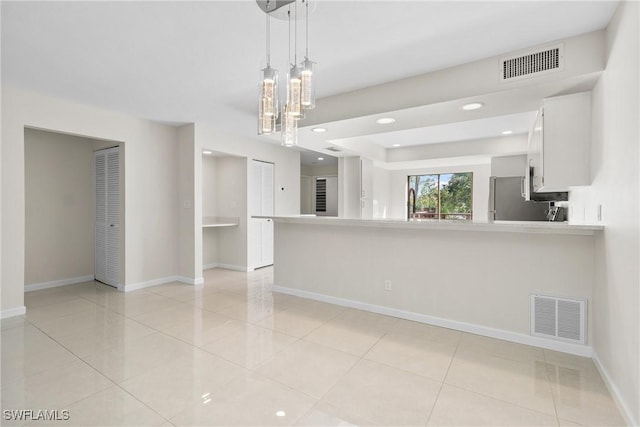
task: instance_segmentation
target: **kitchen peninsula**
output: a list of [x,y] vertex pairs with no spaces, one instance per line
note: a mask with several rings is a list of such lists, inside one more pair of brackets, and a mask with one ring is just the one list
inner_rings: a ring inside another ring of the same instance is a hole
[[534,337],[529,334],[530,295],[544,295],[587,300],[586,318],[590,319],[589,306],[594,284],[594,237],[603,227],[540,222],[473,223],[469,222],[368,220],[288,216],[274,217],[275,236],[274,289],[281,292],[499,338],[585,355],[590,355],[589,319],[586,328],[587,334],[586,345]]

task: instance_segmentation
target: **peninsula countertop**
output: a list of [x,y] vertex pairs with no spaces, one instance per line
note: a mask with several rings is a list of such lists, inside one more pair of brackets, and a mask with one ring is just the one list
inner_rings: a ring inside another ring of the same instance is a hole
[[285,215],[281,216],[253,216],[253,218],[271,219],[278,223],[360,227],[423,230],[490,232],[500,232],[523,233],[581,235],[592,235],[605,228],[601,225],[581,225],[562,222],[530,221],[497,221],[489,223],[448,220],[413,220],[409,221],[400,219],[350,219],[334,217],[327,217],[308,215]]

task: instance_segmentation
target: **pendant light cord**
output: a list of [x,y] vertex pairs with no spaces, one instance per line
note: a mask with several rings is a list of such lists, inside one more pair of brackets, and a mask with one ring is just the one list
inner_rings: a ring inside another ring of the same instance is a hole
[[308,20],[309,12],[309,0],[301,0],[306,3],[305,4],[305,14],[306,12],[305,23],[306,41],[305,58],[308,59],[308,50],[309,30],[308,26],[309,18]]
[[291,62],[291,9],[289,5],[289,9],[287,13],[288,15],[288,29],[289,33],[288,38],[288,42],[289,46],[288,51],[288,60],[290,64]]
[[294,5],[294,12],[295,16],[294,25],[295,32],[294,33],[294,64],[297,64],[297,16],[298,18],[297,12],[297,8],[298,0],[295,0]]
[[266,47],[267,67],[271,66],[270,65],[270,16],[267,12],[266,17],[266,28],[267,32],[266,39]]

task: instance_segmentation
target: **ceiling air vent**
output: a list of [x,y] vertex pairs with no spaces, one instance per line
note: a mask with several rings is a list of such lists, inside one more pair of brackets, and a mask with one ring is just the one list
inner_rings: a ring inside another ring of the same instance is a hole
[[547,49],[531,52],[520,56],[503,58],[501,62],[501,81],[510,81],[537,76],[561,70],[563,69],[563,46],[559,45]]
[[562,298],[549,296],[537,295],[531,295],[531,335],[584,344],[586,343],[585,326],[585,315],[586,301],[581,299]]
[[342,150],[336,147],[332,146],[324,148],[329,151],[336,152],[341,152]]

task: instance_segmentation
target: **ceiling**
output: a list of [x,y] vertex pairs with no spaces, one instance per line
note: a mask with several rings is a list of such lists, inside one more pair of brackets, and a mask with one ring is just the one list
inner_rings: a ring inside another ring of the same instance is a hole
[[[503,131],[507,134],[518,134],[527,133],[535,118],[536,112],[521,113],[498,116],[481,119],[469,120],[424,127],[413,128],[392,132],[379,133],[351,138],[352,141],[362,140],[373,143],[385,148],[394,148],[457,141],[461,141],[494,137],[503,135]],[[381,128],[387,125],[381,124]]]
[[337,167],[338,162],[337,158],[333,156],[312,151],[305,149],[301,147],[296,147],[297,150],[300,151],[300,159],[301,165],[308,166],[333,166]]
[[[203,122],[255,139],[258,72],[265,64],[265,16],[253,0],[233,1],[56,2],[2,2],[2,81],[8,84],[169,124]],[[617,6],[617,1],[344,1],[316,0],[310,19],[310,57],[317,62],[317,97],[322,98],[430,72],[571,36],[605,28]],[[475,138],[491,132],[511,129],[520,133],[529,117],[525,114],[503,114],[498,118],[470,116],[459,125],[416,123],[410,128],[381,128],[379,136],[369,132],[347,136],[384,147],[397,143],[405,145]],[[287,67],[287,23],[274,20],[272,24],[272,64],[282,71]],[[300,46],[304,34],[300,25]]]

